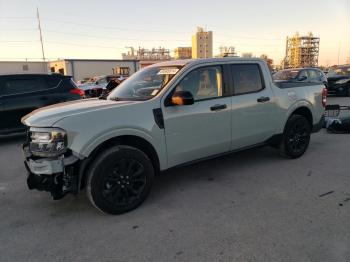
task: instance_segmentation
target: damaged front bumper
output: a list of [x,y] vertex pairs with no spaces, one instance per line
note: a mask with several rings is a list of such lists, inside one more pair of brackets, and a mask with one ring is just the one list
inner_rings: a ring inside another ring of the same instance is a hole
[[78,176],[79,162],[79,158],[70,153],[53,158],[42,158],[36,157],[31,154],[27,145],[23,145],[23,150],[25,157],[25,161],[24,163],[28,173],[27,182],[29,189],[36,189],[42,191],[49,191],[54,199],[60,199],[68,193],[78,194],[79,190]]

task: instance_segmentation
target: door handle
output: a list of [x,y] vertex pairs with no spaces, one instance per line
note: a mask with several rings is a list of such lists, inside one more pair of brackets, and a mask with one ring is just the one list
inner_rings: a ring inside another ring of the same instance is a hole
[[211,112],[212,111],[218,111],[224,109],[228,108],[227,107],[227,105],[225,104],[217,104],[210,107]]
[[270,101],[270,97],[261,97],[257,99],[257,102],[262,103]]

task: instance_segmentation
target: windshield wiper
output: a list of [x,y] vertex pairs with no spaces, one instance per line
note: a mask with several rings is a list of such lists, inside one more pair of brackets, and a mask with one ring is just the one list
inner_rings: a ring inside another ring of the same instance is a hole
[[107,95],[103,94],[100,96],[99,95],[99,99],[102,100],[106,100],[107,99]]
[[[111,97],[110,100],[116,101],[120,101],[121,99],[117,97]],[[105,99],[108,97],[103,98]],[[103,99],[102,97],[101,99]]]

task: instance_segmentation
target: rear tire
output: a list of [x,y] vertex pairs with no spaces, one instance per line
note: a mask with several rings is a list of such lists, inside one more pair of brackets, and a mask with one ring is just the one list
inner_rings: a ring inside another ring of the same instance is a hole
[[282,155],[289,158],[297,158],[303,155],[307,149],[310,141],[311,131],[311,126],[305,116],[299,115],[292,115],[288,120],[285,127],[282,140],[279,148]]
[[132,210],[139,206],[147,197],[150,191],[154,178],[154,169],[151,161],[145,153],[138,149],[130,146],[122,145],[118,145],[110,148],[100,154],[94,161],[88,171],[87,182],[87,195],[90,201],[96,208],[105,213],[112,214],[121,214]]

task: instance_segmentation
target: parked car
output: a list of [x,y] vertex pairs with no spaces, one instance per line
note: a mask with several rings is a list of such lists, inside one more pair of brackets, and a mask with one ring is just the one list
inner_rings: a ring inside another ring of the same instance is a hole
[[85,92],[85,96],[89,98],[94,97],[99,97],[102,95],[108,84],[112,79],[124,80],[125,78],[124,76],[120,75],[107,75],[103,76],[95,77],[79,86],[79,88],[83,89]]
[[77,88],[71,77],[58,74],[54,74],[50,75],[46,74],[15,74],[13,75],[0,75],[0,135],[25,131],[25,127],[21,122],[21,118],[32,111],[39,108],[57,103],[80,99],[84,96],[84,92]]
[[328,92],[340,95],[350,96],[350,65],[341,65],[343,66],[338,66],[334,68],[330,69],[330,70],[327,75],[328,81]]
[[323,83],[327,88],[327,84],[328,85],[326,76],[322,70],[315,68],[295,68],[291,69],[287,69],[281,70],[272,75],[275,82],[277,82],[281,85],[287,86],[290,84],[295,85],[295,83],[299,83],[302,85],[306,85],[309,83],[313,84],[314,83]]
[[120,85],[104,100],[91,99],[59,105],[39,110],[23,118],[22,122],[28,127],[28,140],[23,146],[26,166],[29,174],[27,180],[29,188],[49,191],[56,200],[68,193],[76,194],[84,187],[92,204],[103,212],[114,214],[124,213],[137,207],[145,200],[150,191],[155,174],[167,169],[224,154],[258,146],[269,145],[279,148],[281,153],[290,158],[301,157],[308,148],[311,133],[320,130],[324,117],[324,107],[326,103],[326,90],[323,83],[316,83],[286,88],[277,87],[272,80],[268,66],[263,60],[247,58],[179,60],[151,65],[136,73]]

